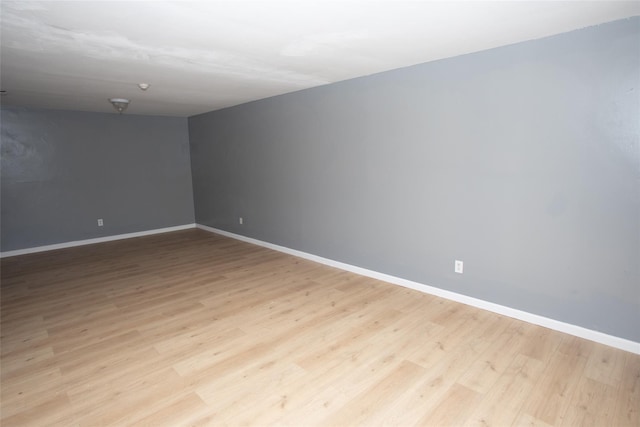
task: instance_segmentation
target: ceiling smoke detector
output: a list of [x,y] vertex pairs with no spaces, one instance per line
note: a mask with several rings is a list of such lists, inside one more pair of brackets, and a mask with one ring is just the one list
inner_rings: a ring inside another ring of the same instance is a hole
[[139,83],[138,86],[141,90],[146,91],[150,86],[150,84],[146,83]]
[[128,99],[120,98],[112,98],[108,100],[118,112],[119,114],[123,114],[121,113],[126,110],[130,102]]

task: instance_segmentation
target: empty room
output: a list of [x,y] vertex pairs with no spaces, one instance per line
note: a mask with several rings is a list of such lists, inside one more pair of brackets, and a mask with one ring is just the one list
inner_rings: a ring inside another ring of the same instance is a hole
[[0,425],[21,426],[640,426],[640,1],[284,1],[0,1],[1,166],[0,270]]

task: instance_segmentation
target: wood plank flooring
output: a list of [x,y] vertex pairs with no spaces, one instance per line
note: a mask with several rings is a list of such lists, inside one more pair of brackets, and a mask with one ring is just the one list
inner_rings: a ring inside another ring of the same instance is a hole
[[199,230],[185,231],[2,259],[1,296],[1,426],[188,426],[302,426],[411,425],[434,426],[461,425],[486,426],[640,426],[640,356],[509,318]]

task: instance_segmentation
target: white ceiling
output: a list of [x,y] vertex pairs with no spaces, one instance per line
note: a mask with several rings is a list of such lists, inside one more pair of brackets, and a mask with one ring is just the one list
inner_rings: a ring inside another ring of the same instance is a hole
[[[3,104],[37,107],[105,112],[116,112],[106,100],[114,96],[132,99],[126,114],[189,116],[275,95],[429,61],[547,36],[640,14],[640,2],[594,1],[461,1],[345,0],[341,1],[275,0],[251,1],[0,1],[1,40],[0,67]],[[135,85],[142,81],[152,86],[145,93]]]

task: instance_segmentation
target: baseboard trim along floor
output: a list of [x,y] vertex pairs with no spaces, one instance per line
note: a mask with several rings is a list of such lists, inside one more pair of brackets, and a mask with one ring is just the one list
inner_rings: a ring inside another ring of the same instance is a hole
[[2,252],[0,252],[0,258],[4,258],[8,257],[41,252],[72,247],[92,244],[124,239],[139,237],[156,234],[182,230],[188,229],[197,227],[195,223],[169,227],[142,231],[101,237],[74,241],[22,249]]
[[79,246],[137,237],[182,230],[196,228],[288,254],[368,277],[380,280],[482,309],[537,325],[630,352],[640,355],[640,343],[542,316],[446,290],[368,269],[333,260],[312,254],[248,237],[200,224],[191,224],[182,225],[143,231],[68,242],[23,249],[1,252],[0,258],[8,257]]
[[453,292],[420,283],[337,261],[278,245],[196,223],[197,228],[214,233],[295,256],[368,277],[380,280],[468,305],[544,327],[637,354],[640,354],[640,343],[549,318]]

